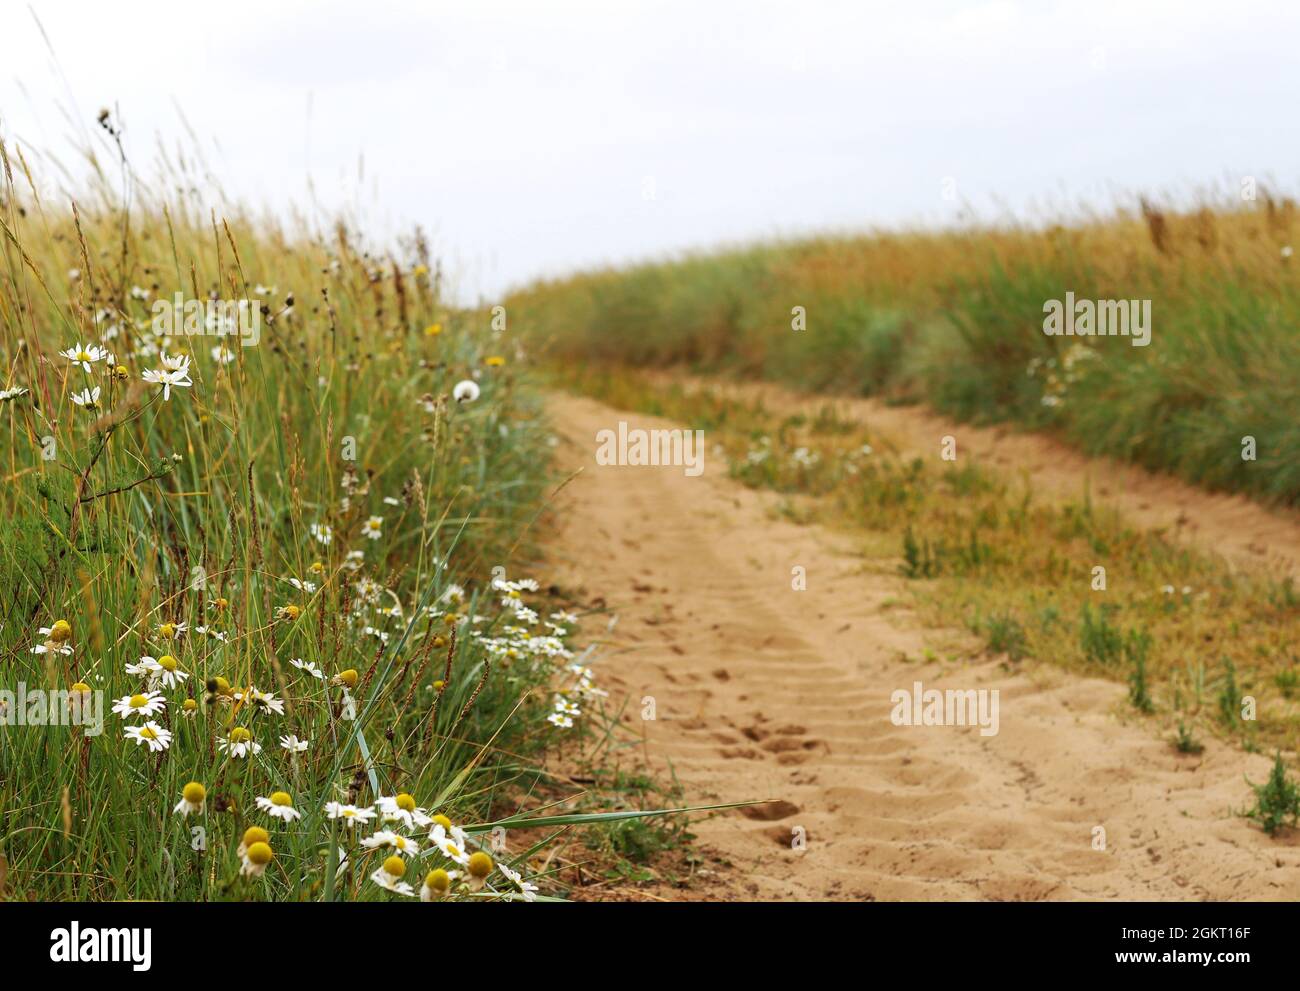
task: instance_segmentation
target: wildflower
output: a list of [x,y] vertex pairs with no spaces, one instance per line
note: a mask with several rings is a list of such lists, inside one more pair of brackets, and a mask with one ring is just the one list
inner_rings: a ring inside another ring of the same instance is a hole
[[493,867],[493,861],[487,853],[482,851],[477,851],[468,858],[467,869],[471,887],[475,890],[482,889],[487,877],[491,874]]
[[158,677],[166,687],[174,687],[189,677],[188,673],[180,670],[177,659],[171,655],[165,654],[155,661],[158,668]]
[[237,850],[237,856],[244,858],[249,848],[257,843],[269,843],[269,834],[265,829],[259,826],[250,826],[245,831],[241,839],[241,843]]
[[243,856],[241,876],[260,877],[273,858],[273,850],[267,842],[260,841],[250,845]]
[[377,540],[383,536],[382,525],[383,527],[383,517],[371,515],[363,526],[363,532],[368,539]]
[[96,345],[86,344],[79,344],[59,353],[75,364],[80,364],[86,373],[92,372],[91,365],[105,359],[109,355],[106,350]]
[[147,717],[153,716],[165,709],[166,703],[160,692],[151,692],[144,694],[137,694],[121,698],[112,707],[113,712],[125,718],[137,715]]
[[70,624],[65,620],[56,620],[50,627],[38,627],[38,635],[44,638],[42,642],[32,648],[31,653],[42,654],[49,652],[55,652],[69,656],[73,651],[70,641],[72,636],[72,630]]
[[419,854],[419,847],[416,842],[392,831],[380,830],[369,837],[361,839],[361,844],[368,849],[385,848],[390,847],[407,857],[413,857]]
[[101,392],[101,387],[95,387],[92,389],[88,388],[83,390],[79,393],[74,393],[71,397],[73,403],[84,408],[88,411],[96,411],[100,408],[99,403]]
[[292,622],[298,618],[301,614],[301,608],[293,604],[289,604],[279,608],[276,613],[280,619]]
[[173,811],[187,817],[190,813],[203,814],[206,796],[206,788],[198,782],[190,782],[183,787],[181,800],[175,807]]
[[29,390],[24,387],[10,387],[12,388],[0,389],[0,403],[9,402],[29,393]]
[[534,902],[538,889],[536,885],[523,880],[522,875],[504,864],[500,864],[497,869],[519,889],[525,901]]
[[331,801],[326,804],[325,809],[328,818],[341,820],[350,828],[354,828],[359,824],[364,823],[375,817],[376,813],[369,807],[364,808],[353,805]]
[[140,727],[126,727],[124,733],[125,738],[134,740],[139,745],[147,745],[151,752],[160,752],[166,750],[170,743],[172,736],[171,732],[159,726],[156,722],[151,721]]
[[313,523],[309,528],[310,535],[321,545],[327,546],[331,544],[333,539],[332,528],[327,524]]
[[300,658],[295,658],[290,661],[291,666],[303,671],[310,676],[319,680],[324,680],[325,677],[322,671],[315,665]]
[[305,740],[301,740],[292,734],[279,737],[281,747],[292,753],[305,752],[309,746],[309,741]]
[[274,693],[261,691],[251,685],[245,697],[259,710],[272,712],[278,715],[284,715],[284,702],[276,697]]
[[376,803],[383,821],[400,821],[409,829],[429,827],[434,822],[424,809],[417,807],[414,798],[406,793],[400,793],[394,797],[381,796]]
[[505,357],[498,355],[493,355],[485,357],[484,361],[485,365],[492,367],[502,367],[505,363]]
[[189,376],[189,355],[170,356],[164,351],[160,357],[164,368],[142,372],[142,377],[147,383],[163,385],[163,401],[169,401],[172,387],[189,387],[193,384]]
[[460,837],[453,833],[449,833],[442,823],[448,821],[442,816],[443,822],[435,821],[430,834],[430,839],[437,848],[449,859],[463,866],[467,864],[470,858],[463,846],[463,833]]
[[217,740],[217,749],[234,758],[244,758],[250,754],[255,755],[261,752],[262,748],[253,738],[249,730],[243,727],[234,727],[226,737]]
[[211,348],[210,353],[213,360],[222,365],[229,364],[235,360],[235,355],[233,351],[223,345],[217,345]]
[[182,704],[182,716],[186,718],[193,718],[197,711],[198,705],[194,698],[186,698]]
[[420,893],[421,900],[427,902],[435,900],[446,894],[449,890],[453,879],[457,876],[457,872],[450,872],[441,868],[436,868],[426,874]]
[[455,401],[460,402],[472,402],[478,399],[480,395],[480,388],[478,384],[471,380],[462,380],[454,386],[452,395]]
[[354,669],[346,669],[331,679],[331,684],[343,686],[347,688],[355,688],[358,680],[358,672]]
[[553,712],[547,717],[547,721],[558,728],[563,729],[573,728],[574,722],[572,717],[561,712]]
[[282,819],[286,822],[301,818],[301,813],[293,808],[291,796],[287,792],[281,791],[275,791],[268,797],[256,797],[256,806],[273,817]]
[[389,891],[400,894],[414,897],[415,893],[411,885],[401,880],[406,871],[406,864],[403,858],[397,855],[393,855],[386,859],[381,866],[370,876],[372,881]]
[[163,639],[176,639],[184,635],[188,629],[188,624],[182,622],[178,623],[166,622],[159,625],[158,630],[158,636]]

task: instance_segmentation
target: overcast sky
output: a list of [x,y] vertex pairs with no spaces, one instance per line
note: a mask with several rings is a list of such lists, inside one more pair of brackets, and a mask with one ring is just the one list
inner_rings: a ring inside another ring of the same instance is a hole
[[1300,80],[1300,3],[1103,0],[1072,2],[664,2],[535,0],[438,2],[80,2],[36,0],[32,5],[53,45],[57,68],[26,5],[7,0],[0,9],[0,134],[46,151],[62,152],[103,105],[120,107],[132,159],[145,171],[158,145],[188,142],[182,110],[228,190],[270,207],[306,202],[309,177],[323,203],[360,202],[377,237],[416,221],[429,229],[467,301],[538,276],[777,234],[914,223],[951,224],[965,206],[984,218],[1008,211],[1031,217],[1081,201],[1104,204],[1118,193],[1182,192],[1255,174],[1294,192],[1300,175],[1300,130],[1294,123]]

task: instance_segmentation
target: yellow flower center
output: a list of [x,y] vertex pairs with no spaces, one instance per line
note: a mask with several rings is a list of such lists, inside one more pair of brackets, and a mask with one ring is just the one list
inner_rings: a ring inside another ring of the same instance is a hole
[[160,625],[159,630],[160,635],[165,638],[170,638],[174,637],[176,630],[175,624],[171,623],[165,623]]
[[140,731],[140,736],[145,739],[154,740],[158,738],[156,732],[149,726],[145,726]]
[[358,680],[358,675],[355,669],[346,669],[337,676],[340,682],[350,688],[355,687]]
[[229,740],[233,743],[246,742],[252,739],[250,731],[242,727],[236,727],[229,733]]
[[137,694],[130,697],[129,702],[129,706],[132,708],[142,708],[148,704],[148,699],[143,695]]
[[280,806],[291,806],[292,802],[290,795],[286,792],[282,791],[275,791],[270,796],[270,800],[273,805]]
[[412,796],[406,793],[401,793],[396,796],[395,801],[396,806],[409,812],[413,812],[416,808],[416,803]]
[[72,693],[87,693],[91,691],[91,689],[89,685],[83,682],[76,682],[71,688]]
[[451,883],[451,879],[447,871],[441,868],[429,872],[426,876],[425,881],[426,886],[435,891],[440,892],[446,892],[449,888]]
[[443,826],[445,830],[449,830],[452,828],[452,824],[449,818],[442,814],[433,816],[432,821]]
[[297,619],[301,612],[299,607],[295,605],[285,605],[281,611],[284,616],[290,619]]
[[65,620],[59,619],[52,626],[49,635],[49,639],[56,643],[63,643],[70,639],[72,635],[72,629],[69,623]]
[[480,879],[485,878],[491,873],[493,866],[492,860],[488,854],[479,850],[469,857],[468,867],[469,873],[473,876]]
[[197,709],[197,702],[191,698],[184,699],[182,706],[183,710],[187,712],[191,712]]
[[407,839],[399,835],[395,835],[393,839],[393,845],[400,850],[405,850],[407,847]]
[[206,794],[206,790],[204,786],[197,782],[190,782],[184,786],[183,793],[183,798],[188,802],[196,805],[204,801]]
[[177,659],[170,655],[164,655],[157,660],[159,664],[164,670],[171,671],[176,671],[178,667]]
[[404,859],[396,854],[386,859],[383,864],[383,870],[393,878],[399,878],[403,877],[406,871],[406,864]]
[[249,846],[246,852],[246,856],[249,861],[256,865],[263,866],[270,862],[273,856],[272,850],[267,842],[261,841],[253,843]]
[[218,675],[215,679],[218,693],[223,694],[230,694],[231,690],[231,687],[227,679]]
[[266,844],[269,840],[269,835],[266,830],[258,826],[251,826],[245,832],[242,839],[243,844],[246,849],[260,842]]

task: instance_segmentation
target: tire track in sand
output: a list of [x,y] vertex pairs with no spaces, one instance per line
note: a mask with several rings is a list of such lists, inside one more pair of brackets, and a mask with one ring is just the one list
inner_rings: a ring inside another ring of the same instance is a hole
[[[673,427],[667,421],[612,409],[589,399],[558,395],[550,403],[562,469],[585,469],[559,494],[549,552],[556,579],[586,598],[603,597],[619,620],[608,636],[598,672],[615,694],[630,694],[628,722],[646,731],[651,764],[665,775],[670,761],[691,803],[771,798],[778,804],[717,815],[692,825],[702,847],[732,865],[675,897],[838,899],[1292,899],[1300,897],[1300,844],[1273,840],[1231,812],[1250,798],[1242,775],[1264,781],[1271,761],[1209,740],[1200,757],[1180,756],[1147,725],[1123,720],[1124,687],[1039,665],[1009,675],[996,663],[905,662],[965,634],[925,628],[895,601],[906,596],[901,578],[867,572],[842,535],[777,519],[766,508],[772,497],[743,488],[706,454],[704,475],[690,478],[679,468],[602,467],[595,464],[596,432],[625,420],[633,427]],[[930,688],[1000,690],[1000,732],[983,738],[975,728],[893,726],[889,694],[916,681]],[[658,719],[641,723],[638,699],[654,695]],[[791,567],[806,567],[808,591],[791,590]],[[795,826],[806,831],[806,850],[790,848]],[[1106,850],[1092,849],[1096,826],[1106,829]]]

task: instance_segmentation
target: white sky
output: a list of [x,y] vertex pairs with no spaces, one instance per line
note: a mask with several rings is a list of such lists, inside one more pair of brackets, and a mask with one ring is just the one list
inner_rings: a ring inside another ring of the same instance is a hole
[[[1034,216],[1081,201],[1105,204],[1117,193],[1181,192],[1254,174],[1292,192],[1300,175],[1300,130],[1293,124],[1300,84],[1300,4],[1251,0],[1020,2],[666,2],[533,0],[402,3],[394,0],[162,2],[34,0],[32,6],[55,47],[63,82],[24,3],[0,3],[0,134],[64,157],[75,132],[66,110],[91,127],[100,105],[120,107],[132,159],[145,173],[158,143],[185,144],[182,109],[228,191],[273,207],[306,202],[309,176],[321,201],[363,203],[367,228],[380,237],[416,221],[432,232],[464,299],[487,298],[532,277],[765,236],[838,228],[952,223],[966,204],[981,216]],[[947,176],[955,183],[956,202],[941,195]]]

